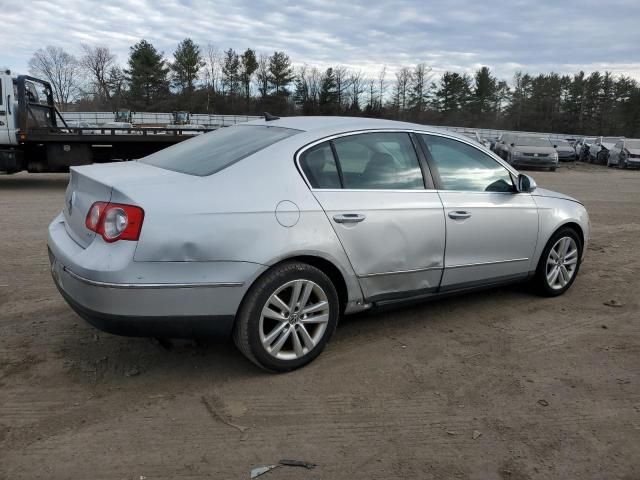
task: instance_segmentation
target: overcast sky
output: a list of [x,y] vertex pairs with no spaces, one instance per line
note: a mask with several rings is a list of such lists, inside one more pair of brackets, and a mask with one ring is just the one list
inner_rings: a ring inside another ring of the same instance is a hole
[[81,43],[109,46],[123,65],[126,61],[130,45],[145,37],[169,58],[180,40],[189,37],[202,46],[212,43],[223,49],[231,47],[239,51],[249,47],[265,53],[284,49],[296,64],[326,66],[340,64],[374,75],[385,64],[390,75],[400,67],[425,62],[436,72],[451,70],[471,72],[486,64],[501,78],[510,79],[516,69],[535,73],[555,71],[560,73],[606,69],[618,74],[629,74],[640,80],[640,0],[596,1],[531,0],[523,1],[470,0],[400,1],[369,0],[360,4],[329,0],[299,0],[292,2],[281,0],[21,0],[0,0],[3,22],[0,31],[0,65],[26,74],[28,61],[34,51],[49,44],[61,47],[78,55]]

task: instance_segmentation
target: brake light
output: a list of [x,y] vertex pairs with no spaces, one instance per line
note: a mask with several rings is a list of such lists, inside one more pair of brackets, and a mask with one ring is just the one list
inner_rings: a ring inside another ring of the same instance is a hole
[[144,217],[144,210],[140,207],[124,204],[101,202],[95,202],[90,208],[85,221],[86,228],[101,235],[104,240],[111,243],[120,240],[128,240],[137,241],[139,238]]

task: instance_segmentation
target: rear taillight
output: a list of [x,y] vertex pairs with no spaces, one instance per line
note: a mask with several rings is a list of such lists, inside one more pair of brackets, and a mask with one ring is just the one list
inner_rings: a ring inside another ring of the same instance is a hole
[[120,240],[128,240],[137,241],[139,238],[144,217],[144,211],[140,207],[124,204],[101,202],[95,202],[90,208],[86,218],[85,224],[88,229],[101,235],[104,240],[108,242],[114,242]]

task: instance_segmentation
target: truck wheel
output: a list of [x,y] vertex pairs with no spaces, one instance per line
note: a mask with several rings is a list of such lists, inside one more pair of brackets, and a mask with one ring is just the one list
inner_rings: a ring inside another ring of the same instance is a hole
[[533,282],[535,288],[541,295],[551,297],[561,295],[571,287],[579,271],[582,254],[582,242],[576,231],[568,227],[562,227],[554,233],[547,243],[541,255]]
[[274,372],[286,372],[302,367],[316,358],[324,348],[335,330],[339,314],[339,300],[335,287],[327,275],[313,266],[300,262],[286,262],[273,268],[257,280],[245,296],[237,316],[234,328],[234,340],[237,346],[246,357],[261,368]]

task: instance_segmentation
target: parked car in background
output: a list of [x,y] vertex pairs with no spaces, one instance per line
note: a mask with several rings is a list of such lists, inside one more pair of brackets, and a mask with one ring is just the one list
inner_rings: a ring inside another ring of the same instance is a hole
[[589,237],[589,220],[585,206],[571,197],[536,187],[535,182],[466,137],[427,126],[376,119],[328,117],[269,117],[200,135],[136,161],[72,167],[62,212],[49,224],[48,243],[53,280],[68,304],[81,316],[99,328],[116,333],[143,336],[192,336],[200,332],[231,336],[247,359],[270,371],[287,371],[303,366],[318,356],[334,332],[340,315],[527,279],[545,296],[558,296],[569,289],[577,276]]
[[588,161],[590,148],[596,141],[596,137],[583,137],[577,141],[574,147],[579,161]]
[[529,135],[517,136],[511,143],[507,145],[506,155],[506,159],[508,163],[514,166],[526,167],[547,168],[554,172],[558,165],[558,155],[553,145],[548,137],[544,137]]
[[573,161],[577,160],[577,156],[575,150],[571,145],[569,141],[561,139],[558,139],[553,141],[555,149],[558,155],[558,161]]
[[465,131],[467,132],[462,132],[463,135],[471,139],[480,145],[487,147],[487,144],[485,140],[481,138],[478,132],[476,131]]
[[611,167],[616,166],[621,169],[630,168],[640,168],[640,139],[620,139],[609,152],[609,155],[607,161],[607,166]]
[[624,138],[618,137],[597,137],[594,143],[589,150],[589,162],[598,164],[602,165],[606,165],[610,150],[612,149],[617,142]]
[[500,137],[496,143],[494,148],[494,152],[500,157],[506,160],[507,158],[507,153],[509,145],[517,138],[517,134],[513,133],[503,133]]
[[495,146],[499,138],[498,136],[491,136],[487,137],[484,137],[484,139],[487,143],[487,147],[492,151],[495,151]]

